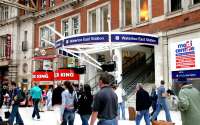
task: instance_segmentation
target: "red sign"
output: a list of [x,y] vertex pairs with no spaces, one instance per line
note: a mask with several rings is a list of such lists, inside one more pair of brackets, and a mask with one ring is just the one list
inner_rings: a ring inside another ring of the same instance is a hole
[[80,75],[75,73],[74,74],[74,70],[68,69],[62,69],[60,70],[56,70],[55,73],[55,80],[79,80],[80,79]]
[[43,71],[41,72],[32,72],[32,81],[53,81],[54,79],[54,72],[47,72]]
[[6,48],[6,59],[10,59],[11,53],[11,34],[7,34],[7,38],[6,41],[7,39]]

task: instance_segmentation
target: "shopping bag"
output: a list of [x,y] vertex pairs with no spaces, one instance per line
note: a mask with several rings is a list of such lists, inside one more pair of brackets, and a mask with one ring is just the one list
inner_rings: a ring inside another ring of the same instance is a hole
[[129,120],[135,120],[136,116],[136,111],[134,107],[128,107],[129,115]]
[[157,120],[159,121],[152,121],[152,125],[175,125],[175,123],[170,122],[162,120]]
[[8,111],[4,112],[5,118],[6,119],[8,119],[10,115],[10,113],[11,112]]

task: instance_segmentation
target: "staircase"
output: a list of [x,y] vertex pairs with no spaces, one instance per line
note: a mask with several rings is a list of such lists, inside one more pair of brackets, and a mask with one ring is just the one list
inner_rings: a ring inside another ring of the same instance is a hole
[[[122,81],[118,83],[121,84],[123,88],[126,92],[128,97],[134,93],[137,83],[153,83],[154,81],[154,54],[152,53],[150,57],[146,59],[145,60],[145,55],[139,54],[134,55],[136,56],[132,56],[138,59],[131,58],[133,59],[129,62],[125,64],[129,65],[125,71],[122,75]],[[99,73],[96,75],[87,82],[86,83],[87,85],[88,83],[91,87],[94,95],[99,89],[98,84],[97,84],[99,79],[100,73]],[[133,63],[130,63],[131,62]]]
[[[127,95],[128,96],[133,93],[134,93],[135,88],[138,82],[139,83],[147,83],[154,82],[154,55],[152,54],[149,58],[144,61],[145,62],[138,65],[134,68],[131,68],[131,72],[130,72],[127,74],[123,76],[122,81],[118,84],[121,84],[124,90],[126,91]],[[147,63],[148,62],[150,63]]]

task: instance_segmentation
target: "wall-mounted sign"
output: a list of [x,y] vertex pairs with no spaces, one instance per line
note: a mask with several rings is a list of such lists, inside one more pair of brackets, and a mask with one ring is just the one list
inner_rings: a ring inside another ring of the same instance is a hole
[[172,71],[172,78],[175,79],[180,78],[178,77],[192,78],[200,78],[200,69],[196,70],[190,70],[176,71]]
[[73,72],[75,71],[71,69],[59,69],[61,70],[56,70],[55,73],[55,80],[79,80],[80,79],[80,75]]
[[183,41],[171,43],[170,47],[171,55],[171,70],[174,71],[185,70],[200,69],[200,38],[196,39],[194,39]]
[[47,72],[43,71],[39,72],[40,71],[36,72],[32,72],[32,81],[53,81],[54,79],[54,72]]
[[11,53],[11,34],[7,34],[7,38],[6,49],[6,59],[10,59]]

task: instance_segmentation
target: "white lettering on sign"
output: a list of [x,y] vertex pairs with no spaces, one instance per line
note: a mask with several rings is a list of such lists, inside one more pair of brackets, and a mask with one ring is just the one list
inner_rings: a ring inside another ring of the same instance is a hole
[[55,77],[59,77],[59,73],[55,73]]
[[44,75],[37,75],[37,78],[48,78],[48,75],[46,74]]
[[74,77],[74,73],[61,73],[61,77]]

